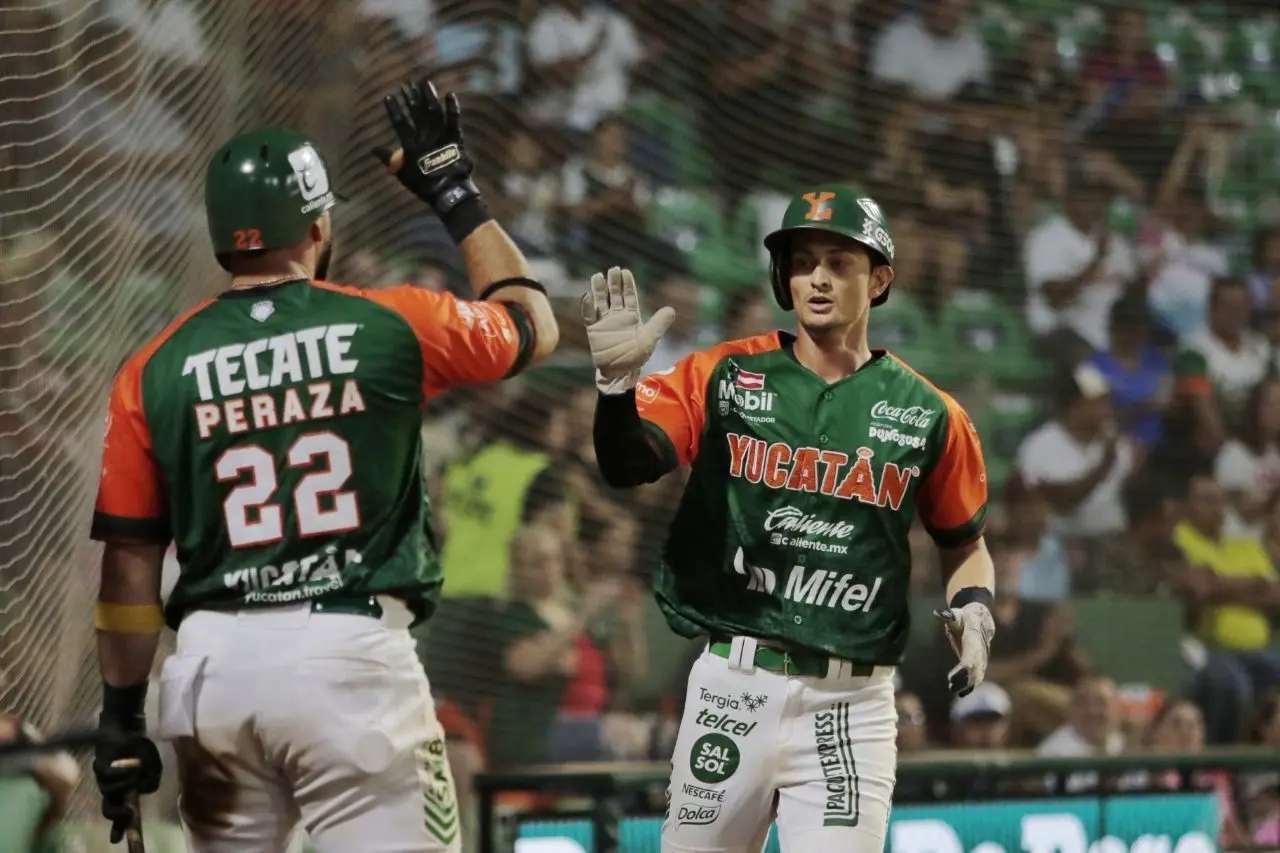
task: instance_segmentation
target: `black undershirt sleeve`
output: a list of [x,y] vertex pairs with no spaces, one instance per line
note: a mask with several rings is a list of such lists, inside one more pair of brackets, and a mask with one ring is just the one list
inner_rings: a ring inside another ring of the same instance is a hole
[[613,395],[598,394],[594,420],[593,434],[597,463],[602,477],[612,488],[628,488],[656,481],[679,466],[677,457],[667,438],[658,427],[646,424],[637,412],[634,389],[621,394]]

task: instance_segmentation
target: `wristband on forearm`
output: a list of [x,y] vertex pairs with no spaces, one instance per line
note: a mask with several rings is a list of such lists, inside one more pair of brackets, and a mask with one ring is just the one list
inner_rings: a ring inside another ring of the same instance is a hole
[[433,206],[455,244],[459,245],[477,229],[492,219],[479,196],[474,194],[463,197],[460,201],[447,206],[442,202],[448,198],[449,190],[436,199]]
[[148,682],[144,681],[138,684],[127,687],[117,687],[103,682],[103,701],[100,724],[110,723],[125,731],[138,731],[145,728],[145,702],[148,690]]
[[949,602],[950,609],[957,610],[971,603],[979,603],[983,605],[990,611],[994,609],[995,602],[993,593],[990,589],[980,586],[972,586],[959,589]]

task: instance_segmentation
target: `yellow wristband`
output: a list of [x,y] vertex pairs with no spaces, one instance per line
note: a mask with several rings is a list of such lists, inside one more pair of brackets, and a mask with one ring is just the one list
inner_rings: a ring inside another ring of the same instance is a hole
[[164,626],[162,611],[159,605],[134,605],[110,603],[98,601],[95,606],[95,628],[101,631],[125,634],[159,634]]

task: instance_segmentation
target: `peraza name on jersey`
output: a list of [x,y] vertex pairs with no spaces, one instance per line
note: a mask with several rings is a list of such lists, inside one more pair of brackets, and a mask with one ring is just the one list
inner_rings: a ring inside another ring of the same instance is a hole
[[194,409],[200,439],[208,439],[219,426],[232,434],[330,418],[366,410],[357,380],[345,379],[335,391],[335,378],[355,374],[359,360],[347,356],[358,324],[324,325],[207,350],[187,357],[182,375],[194,377],[200,401]]
[[769,488],[821,494],[899,510],[913,478],[921,474],[918,466],[903,467],[891,462],[882,463],[878,472],[871,466],[875,451],[867,447],[858,447],[854,461],[847,453],[810,447],[794,448],[783,442],[769,443],[756,437],[729,432],[726,436],[730,453],[729,476],[743,478],[752,483],[762,483]]

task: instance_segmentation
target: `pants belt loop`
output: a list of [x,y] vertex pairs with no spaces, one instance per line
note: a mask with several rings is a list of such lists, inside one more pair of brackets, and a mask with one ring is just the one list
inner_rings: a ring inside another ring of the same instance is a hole
[[755,671],[755,656],[758,644],[754,638],[737,636],[732,639],[729,660],[729,665],[731,669],[739,670],[749,674]]

